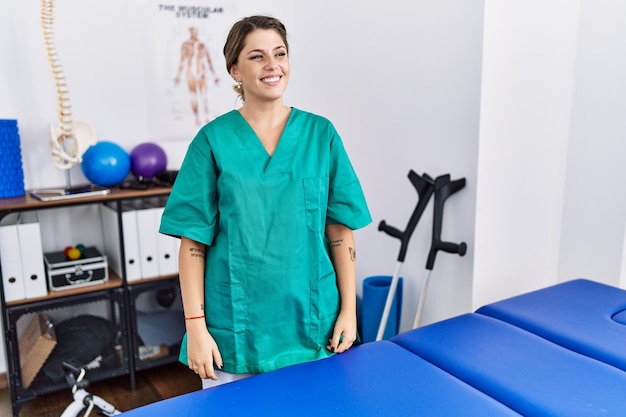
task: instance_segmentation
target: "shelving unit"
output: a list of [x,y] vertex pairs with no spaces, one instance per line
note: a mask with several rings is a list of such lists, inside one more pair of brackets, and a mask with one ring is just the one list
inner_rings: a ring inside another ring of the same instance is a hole
[[[63,375],[59,378],[58,372],[46,368],[47,364],[65,355],[72,357],[71,349],[60,352],[53,350],[35,379],[24,385],[20,357],[20,336],[31,321],[39,316],[43,316],[51,320],[57,331],[72,332],[72,325],[97,327],[98,333],[94,333],[94,339],[106,339],[114,348],[107,350],[95,368],[87,370],[86,378],[90,381],[104,380],[122,375],[129,375],[131,389],[135,389],[135,372],[177,360],[180,344],[177,340],[184,325],[177,275],[172,274],[129,282],[126,278],[122,216],[122,204],[153,200],[165,201],[172,189],[168,187],[156,187],[145,190],[133,190],[113,188],[109,194],[54,201],[41,201],[30,196],[28,191],[25,196],[0,200],[0,220],[12,213],[74,207],[82,205],[106,205],[116,207],[118,217],[119,248],[122,267],[121,273],[116,273],[109,268],[109,279],[105,283],[47,292],[47,296],[5,302],[3,282],[0,278],[0,295],[3,307],[2,315],[7,363],[7,377],[13,413],[16,417],[22,405],[42,394],[70,389]],[[163,333],[164,327],[153,331],[154,326],[154,315],[173,323],[171,334]],[[94,220],[94,224],[102,225],[99,218]],[[66,328],[59,327],[58,323],[64,323]]]

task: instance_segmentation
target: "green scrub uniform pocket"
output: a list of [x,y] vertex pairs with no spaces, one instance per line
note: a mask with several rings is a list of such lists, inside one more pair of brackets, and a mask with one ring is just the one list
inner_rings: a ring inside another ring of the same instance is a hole
[[328,339],[332,337],[332,333],[337,316],[338,316],[340,304],[339,295],[336,282],[336,274],[333,272],[318,280],[311,281],[311,310],[310,337],[317,346],[318,349],[325,347]]
[[307,227],[314,232],[320,232],[325,225],[326,208],[328,200],[328,177],[316,177],[314,178],[304,178],[303,182]]

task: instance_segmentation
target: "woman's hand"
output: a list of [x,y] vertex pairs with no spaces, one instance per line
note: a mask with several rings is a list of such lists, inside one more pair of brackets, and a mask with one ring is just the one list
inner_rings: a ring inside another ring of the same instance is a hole
[[218,379],[215,373],[215,366],[220,369],[223,367],[223,361],[218,347],[214,339],[206,328],[206,324],[204,320],[198,319],[187,323],[187,351],[188,367],[202,378],[216,380]]
[[356,313],[351,311],[347,312],[341,311],[335,323],[332,337],[329,341],[328,349],[336,353],[342,353],[351,348],[356,339],[357,331],[357,324]]

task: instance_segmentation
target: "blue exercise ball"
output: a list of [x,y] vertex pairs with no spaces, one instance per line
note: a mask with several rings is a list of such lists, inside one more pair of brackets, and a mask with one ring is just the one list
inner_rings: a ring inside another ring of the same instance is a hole
[[81,165],[82,170],[85,176],[91,183],[105,187],[117,185],[125,179],[130,171],[130,156],[123,148],[113,142],[105,141],[99,141],[94,145],[90,146],[83,155]]
[[131,171],[135,177],[143,179],[151,179],[157,175],[160,172],[166,169],[167,165],[167,156],[165,152],[157,143],[147,142],[138,145],[130,151],[131,165]]

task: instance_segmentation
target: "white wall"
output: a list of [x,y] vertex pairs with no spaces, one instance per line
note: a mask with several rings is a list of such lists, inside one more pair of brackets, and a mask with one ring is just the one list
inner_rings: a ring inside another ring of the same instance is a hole
[[623,78],[626,73],[626,2],[619,0],[586,1],[582,2],[575,69],[576,73],[572,105],[571,132],[567,156],[567,178],[565,189],[558,278],[562,281],[583,276],[612,285],[619,285],[626,219],[626,85]]
[[626,151],[626,113],[623,77],[625,56],[626,16],[624,2],[614,0],[592,1],[555,0],[550,2],[521,0],[512,2],[488,1],[485,6],[485,27],[477,205],[473,306],[478,307],[486,303],[569,279],[584,277],[614,285],[619,285],[620,266],[624,287],[624,226],[626,222],[626,169],[623,156]]
[[486,1],[484,37],[476,231],[476,250],[474,268],[474,307],[511,295],[535,289],[557,281],[564,183],[566,179],[567,154],[578,23],[579,1],[561,0],[548,2],[539,0],[527,1],[522,0],[513,2]]

